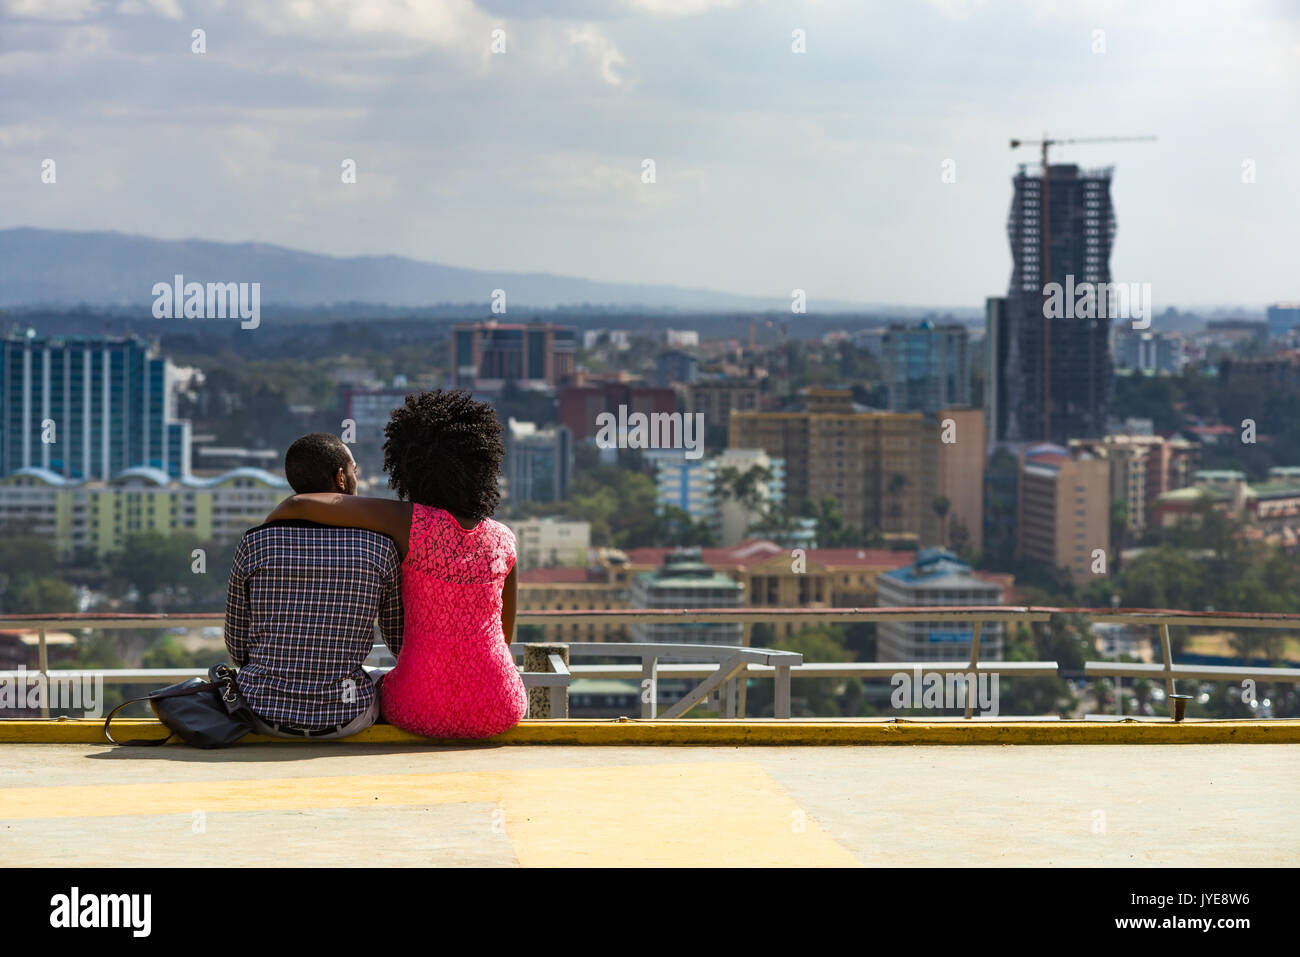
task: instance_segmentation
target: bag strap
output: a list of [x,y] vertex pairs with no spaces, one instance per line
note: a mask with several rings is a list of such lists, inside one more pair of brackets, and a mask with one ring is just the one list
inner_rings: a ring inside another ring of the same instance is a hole
[[219,689],[219,697],[228,714],[233,718],[238,718],[248,721],[251,714],[251,710],[239,689],[234,672],[224,663],[210,667],[208,675],[211,686]]
[[129,705],[139,701],[150,701],[164,698],[191,695],[217,686],[212,682],[205,682],[191,686],[165,690],[130,699],[117,706],[105,719],[103,730],[105,735],[109,742],[122,746],[156,746],[165,744],[174,736],[174,732],[169,732],[168,736],[162,739],[135,739],[124,741],[117,741],[112,738],[110,731],[110,723],[117,713]]

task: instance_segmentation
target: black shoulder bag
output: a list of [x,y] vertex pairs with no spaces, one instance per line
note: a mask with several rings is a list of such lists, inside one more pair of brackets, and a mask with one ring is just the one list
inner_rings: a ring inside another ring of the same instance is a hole
[[[208,681],[197,677],[124,702],[112,711],[105,720],[104,733],[110,742],[124,746],[153,746],[165,744],[174,736],[179,736],[187,743],[198,748],[209,749],[230,746],[252,731],[251,712],[236,685],[234,672],[224,663],[209,668]],[[158,720],[172,732],[163,739],[136,739],[118,742],[112,738],[109,728],[112,719],[124,706],[147,699]]]

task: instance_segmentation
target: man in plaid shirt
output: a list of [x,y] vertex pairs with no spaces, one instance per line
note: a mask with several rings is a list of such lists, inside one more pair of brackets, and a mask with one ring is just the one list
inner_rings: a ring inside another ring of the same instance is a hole
[[[302,521],[276,521],[248,530],[237,547],[229,578],[224,639],[233,664],[239,668],[236,681],[254,716],[256,732],[281,737],[339,738],[368,728],[379,716],[378,688],[362,667],[374,641],[373,623],[378,618],[383,638],[394,657],[400,652],[403,632],[400,555],[392,538],[369,530],[326,526]],[[296,493],[357,491],[357,466],[345,443],[329,433],[314,433],[298,439],[285,454],[285,474]]]

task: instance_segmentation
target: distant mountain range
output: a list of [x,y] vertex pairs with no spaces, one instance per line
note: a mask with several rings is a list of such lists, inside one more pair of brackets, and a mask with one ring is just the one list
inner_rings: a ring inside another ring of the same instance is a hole
[[[262,307],[300,308],[345,303],[363,303],[403,308],[480,303],[487,309],[494,288],[506,290],[507,307],[546,308],[588,306],[700,311],[789,310],[789,298],[739,296],[702,289],[602,282],[548,274],[462,269],[395,256],[332,257],[267,244],[155,239],[112,232],[71,232],[20,227],[0,230],[0,307],[152,308],[154,283],[171,281],[178,272],[189,282],[259,282]],[[861,311],[890,308],[883,305],[810,301],[809,311]],[[892,309],[896,313],[921,313],[921,309]]]

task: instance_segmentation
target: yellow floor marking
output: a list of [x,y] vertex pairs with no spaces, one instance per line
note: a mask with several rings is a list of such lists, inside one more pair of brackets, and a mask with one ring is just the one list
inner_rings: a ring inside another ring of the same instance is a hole
[[597,768],[549,768],[433,774],[401,774],[85,786],[0,788],[0,819],[45,819],[229,812],[490,802],[502,809],[500,820],[522,866],[626,865],[631,866],[858,866],[856,859],[810,819],[762,767],[749,761]]
[[530,776],[522,787],[505,791],[505,826],[521,866],[572,866],[622,864],[653,867],[712,866],[860,866],[854,856],[830,838],[760,766],[747,761],[619,768],[585,768]]

